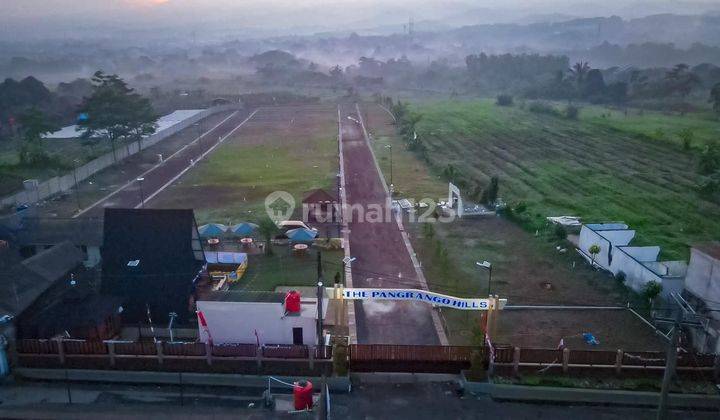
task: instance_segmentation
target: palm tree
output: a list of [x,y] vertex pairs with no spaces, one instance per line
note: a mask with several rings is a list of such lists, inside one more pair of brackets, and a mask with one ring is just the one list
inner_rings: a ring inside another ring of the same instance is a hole
[[591,255],[592,262],[591,266],[595,266],[595,259],[597,255],[601,250],[600,246],[596,244],[594,244],[589,247],[588,251]]
[[588,62],[580,61],[572,66],[569,70],[579,87],[583,83],[587,74],[591,69]]
[[266,255],[272,255],[271,242],[273,237],[279,230],[277,224],[269,217],[265,217],[260,221],[258,225],[258,229],[261,235],[265,240]]

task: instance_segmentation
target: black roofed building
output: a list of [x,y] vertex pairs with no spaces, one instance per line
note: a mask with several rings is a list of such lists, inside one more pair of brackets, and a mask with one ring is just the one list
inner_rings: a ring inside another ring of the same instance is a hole
[[164,209],[118,209],[106,208],[105,212],[102,254],[102,293],[123,298],[123,321],[131,323],[167,323],[171,312],[177,313],[177,323],[186,323],[190,317],[191,298],[195,282],[204,263],[204,255],[192,210]]
[[100,263],[100,248],[102,244],[103,227],[101,218],[75,218],[69,219],[28,217],[23,219],[21,224],[14,232],[21,252],[24,256],[29,257],[43,250],[65,241],[72,243],[84,254],[83,264],[87,267],[94,267]]
[[11,335],[20,338],[51,338],[59,336],[88,339],[101,339],[113,337],[119,325],[119,302],[111,297],[98,295],[94,290],[96,273],[88,269],[82,264],[84,257],[81,251],[67,240],[20,262],[9,264],[0,276],[0,282],[6,292],[0,295],[0,315],[12,315],[15,330]]
[[83,257],[82,253],[69,242],[63,242],[39,253],[18,263],[9,266],[0,275],[0,281],[4,291],[0,296],[0,311],[4,314],[18,316],[55,283],[68,275],[82,263]]

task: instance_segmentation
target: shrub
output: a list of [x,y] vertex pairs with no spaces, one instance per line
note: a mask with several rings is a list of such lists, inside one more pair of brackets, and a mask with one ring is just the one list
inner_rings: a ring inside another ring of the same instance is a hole
[[617,282],[623,285],[626,279],[626,274],[622,271],[618,271],[615,275],[614,277]]
[[496,104],[499,106],[512,106],[514,102],[513,103],[513,98],[511,95],[505,94],[501,94],[496,97]]
[[535,113],[551,115],[556,116],[560,116],[560,113],[555,107],[548,103],[540,101],[534,101],[528,106],[528,110]]
[[580,108],[576,106],[572,105],[568,105],[565,109],[564,113],[566,118],[572,120],[577,120],[579,116],[580,110]]
[[653,281],[649,281],[645,286],[643,293],[646,298],[651,301],[653,300],[662,292],[663,288],[661,284],[657,282]]
[[336,344],[333,349],[333,367],[335,374],[339,376],[343,376],[347,375],[348,371],[347,360],[347,347],[344,345]]
[[681,141],[682,141],[682,145],[684,150],[689,150],[692,148],[692,144],[694,139],[694,133],[691,129],[687,128],[682,130],[677,134]]
[[563,226],[559,224],[555,225],[554,233],[556,238],[561,241],[567,239],[567,231],[564,226]]

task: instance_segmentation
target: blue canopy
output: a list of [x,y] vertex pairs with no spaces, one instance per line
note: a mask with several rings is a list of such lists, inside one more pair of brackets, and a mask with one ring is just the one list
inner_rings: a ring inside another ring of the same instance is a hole
[[317,232],[309,229],[301,228],[297,228],[286,231],[286,235],[290,241],[295,242],[312,242],[318,234]]
[[198,228],[198,231],[201,237],[212,237],[219,236],[226,232],[227,228],[225,225],[216,223],[211,223],[209,224],[203,225]]
[[250,235],[259,227],[256,224],[243,222],[235,225],[229,231],[237,235],[246,236]]

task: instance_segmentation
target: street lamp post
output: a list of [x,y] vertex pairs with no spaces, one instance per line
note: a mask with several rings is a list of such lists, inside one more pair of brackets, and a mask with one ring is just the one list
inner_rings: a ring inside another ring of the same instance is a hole
[[170,343],[174,342],[173,330],[173,325],[175,318],[179,315],[175,312],[170,312],[169,315],[169,323],[168,327],[170,339]]
[[141,204],[141,208],[144,208],[144,200],[143,187],[144,177],[140,177],[135,180],[139,183],[139,188],[141,201],[140,206]]
[[343,265],[343,287],[346,283],[346,270],[349,265],[354,261],[356,260],[356,257],[346,257],[342,259]]
[[487,261],[482,261],[484,262],[476,262],[476,265],[480,267],[488,270],[488,281],[487,294],[489,297],[491,292],[492,270],[492,265],[491,263]]

